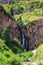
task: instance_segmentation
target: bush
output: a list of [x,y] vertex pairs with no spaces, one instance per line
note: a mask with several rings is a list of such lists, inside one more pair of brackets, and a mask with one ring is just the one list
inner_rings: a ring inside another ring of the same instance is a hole
[[22,53],[21,52],[20,57],[24,59],[21,60],[25,61],[34,54],[30,51],[27,52]]
[[10,36],[9,32],[7,28],[5,28],[2,33],[2,38],[7,42],[11,41],[10,40]]
[[22,56],[26,58],[26,57],[30,57],[34,54],[30,51],[28,52],[26,52],[22,53]]
[[23,65],[15,59],[15,60],[12,61],[11,65]]
[[[17,56],[13,53],[11,49],[9,48],[8,47],[3,40],[0,39],[0,65],[22,65],[19,60],[19,56]],[[17,57],[18,57],[18,58],[17,59]]]
[[0,39],[0,51],[3,52],[4,50],[5,45],[3,40]]

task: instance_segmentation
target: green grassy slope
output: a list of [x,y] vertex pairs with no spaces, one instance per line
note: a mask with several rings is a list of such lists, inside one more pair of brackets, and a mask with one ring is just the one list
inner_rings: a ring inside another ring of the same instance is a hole
[[19,64],[17,63],[19,63],[17,58],[18,56],[14,54],[10,48],[6,45],[4,41],[0,39],[0,65],[14,65],[12,64],[17,65]]
[[11,8],[13,8],[13,10],[21,12],[20,14],[16,14],[12,17],[15,18],[17,21],[21,15],[21,17],[24,25],[25,24],[29,22],[32,22],[36,20],[38,20],[42,18],[43,18],[43,0],[31,0],[33,1],[29,0],[22,0],[24,1],[20,0],[16,0],[18,1],[15,0],[15,3],[16,4],[0,4],[1,5],[4,7],[5,11],[11,15]]
[[[0,39],[0,65],[22,65],[21,62],[25,61],[25,60],[33,55],[33,53],[31,51],[27,52],[20,51],[23,53],[19,53],[19,49],[20,50],[18,46],[18,48],[14,47],[16,46],[12,44],[14,43],[9,43],[11,44],[7,46],[5,42],[3,41],[5,40]],[[15,44],[17,44],[16,42]],[[12,45],[13,45],[13,46],[12,47]],[[10,46],[10,47],[9,48],[9,46]],[[15,53],[16,52],[18,53]]]
[[38,63],[43,63],[43,44],[41,44],[37,49],[36,53],[34,53],[36,54],[32,56],[31,60],[34,62],[34,61]]

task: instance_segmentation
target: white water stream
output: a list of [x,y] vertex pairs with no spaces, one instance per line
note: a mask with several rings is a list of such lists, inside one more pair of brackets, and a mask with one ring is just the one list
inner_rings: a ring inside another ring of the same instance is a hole
[[22,45],[24,50],[25,42],[25,38],[24,33],[24,29],[22,29]]

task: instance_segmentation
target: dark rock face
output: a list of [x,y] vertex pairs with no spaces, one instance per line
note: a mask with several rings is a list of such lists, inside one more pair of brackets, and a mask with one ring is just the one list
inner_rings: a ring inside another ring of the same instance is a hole
[[41,19],[37,21],[36,22],[35,24],[31,24],[31,23],[26,25],[27,30],[26,28],[25,32],[25,36],[29,37],[29,43],[28,41],[29,47],[29,49],[33,49],[38,47],[42,42],[43,44],[43,19]]
[[4,28],[8,28],[8,31],[9,29],[11,39],[13,39],[15,37],[19,39],[21,39],[20,36],[21,38],[20,29],[18,25],[15,20],[14,20],[4,11],[3,7],[0,7],[0,34],[1,36],[1,32],[2,32]]

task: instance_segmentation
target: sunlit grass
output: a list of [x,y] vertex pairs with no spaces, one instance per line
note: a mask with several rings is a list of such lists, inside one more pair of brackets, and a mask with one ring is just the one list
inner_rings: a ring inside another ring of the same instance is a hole
[[28,22],[32,22],[36,20],[38,20],[42,18],[43,18],[42,13],[43,15],[43,9],[41,8],[37,9],[36,9],[32,12],[31,13],[29,12],[18,15],[15,15],[14,17],[16,20],[17,21],[21,15],[23,23],[24,24],[26,24]]
[[40,45],[39,46],[36,51],[35,55],[33,55],[31,59],[34,63],[35,60],[37,63],[41,63],[39,62],[43,63],[43,43]]
[[[40,19],[43,18],[42,14],[43,15],[43,8],[42,7],[38,8],[39,5],[37,5],[37,3],[41,4],[43,2],[43,0],[19,0],[17,1],[15,0],[15,4],[0,4],[1,5],[4,7],[5,10],[7,13],[11,14],[11,12],[10,11],[12,7],[14,10],[19,10],[20,9],[20,7],[23,7],[24,10],[22,11],[22,13],[20,13],[19,15],[16,14],[12,17],[15,18],[16,22],[19,18],[21,16],[23,23],[25,25],[26,23],[28,23],[28,22],[33,22],[33,21],[38,20]],[[31,10],[32,7],[34,8],[34,10],[30,12],[29,9]],[[31,5],[33,6],[31,7]],[[32,3],[34,3],[32,4]],[[33,4],[35,4],[33,5]]]

